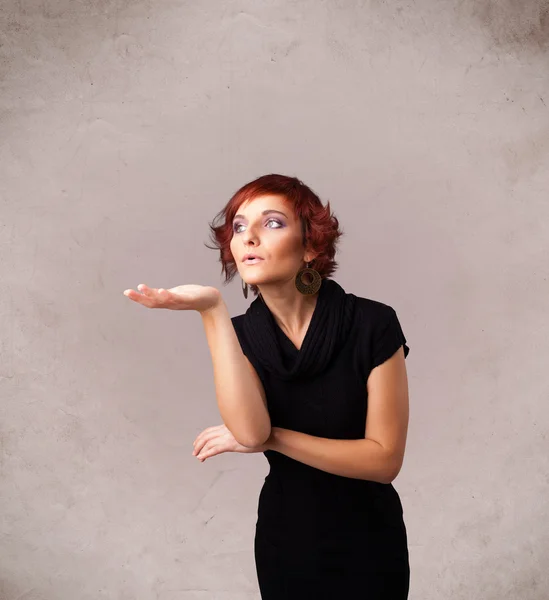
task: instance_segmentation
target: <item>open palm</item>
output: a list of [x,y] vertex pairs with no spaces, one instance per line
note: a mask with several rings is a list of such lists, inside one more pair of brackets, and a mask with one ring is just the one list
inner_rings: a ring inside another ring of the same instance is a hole
[[125,290],[124,293],[128,298],[149,308],[162,308],[174,310],[195,310],[201,313],[216,307],[220,303],[222,299],[220,291],[216,287],[193,284],[180,285],[169,289],[161,288],[151,288],[141,283],[137,288],[139,292],[132,289]]

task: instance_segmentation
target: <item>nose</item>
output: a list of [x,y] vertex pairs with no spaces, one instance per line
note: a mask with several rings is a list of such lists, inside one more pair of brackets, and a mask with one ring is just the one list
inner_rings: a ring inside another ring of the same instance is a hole
[[248,228],[245,233],[244,238],[243,236],[244,245],[247,246],[251,244],[257,245],[257,235],[249,228]]

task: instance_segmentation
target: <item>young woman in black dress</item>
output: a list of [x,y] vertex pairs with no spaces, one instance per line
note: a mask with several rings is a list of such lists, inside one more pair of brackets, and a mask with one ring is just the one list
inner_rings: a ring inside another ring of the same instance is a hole
[[247,298],[249,285],[256,297],[244,314],[231,318],[219,290],[210,286],[184,285],[168,290],[137,286],[141,293],[126,289],[125,295],[147,307],[195,310],[201,314],[213,363],[217,401],[223,424],[205,429],[195,440],[193,454],[201,461],[223,452],[263,452],[271,466],[259,496],[254,552],[262,600],[337,600],[344,598],[371,600],[405,600],[408,596],[410,575],[406,530],[400,498],[392,484],[403,464],[409,416],[408,387],[405,359],[409,349],[394,308],[382,302],[348,293],[329,276],[336,270],[335,251],[340,232],[338,220],[311,189],[296,178],[273,174],[258,178],[239,189],[218,216],[224,218],[220,225],[210,225],[227,284],[238,272]]

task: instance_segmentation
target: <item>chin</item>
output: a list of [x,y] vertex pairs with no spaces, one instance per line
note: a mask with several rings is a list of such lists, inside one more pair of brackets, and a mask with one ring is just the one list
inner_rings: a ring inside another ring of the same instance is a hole
[[266,278],[258,277],[249,277],[249,276],[245,278],[242,278],[245,283],[249,285],[261,285],[269,282],[264,279]]

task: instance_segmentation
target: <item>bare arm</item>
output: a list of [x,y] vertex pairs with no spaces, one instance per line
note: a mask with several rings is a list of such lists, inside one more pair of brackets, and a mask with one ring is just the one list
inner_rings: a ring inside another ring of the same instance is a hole
[[314,436],[300,432],[277,427],[273,427],[271,436],[267,442],[262,446],[262,450],[274,450],[303,463],[329,473],[345,477],[359,479],[365,479],[382,483],[390,483],[396,474],[392,471],[390,454],[376,442],[370,439],[331,439]]
[[225,303],[222,299],[217,305],[200,313],[201,315],[213,364],[214,377],[218,407],[223,422],[237,441],[243,446],[251,448],[262,445],[271,435],[271,424],[263,386],[254,368],[243,353]]
[[264,389],[256,371],[243,353],[226,306],[218,289],[214,287],[191,284],[180,285],[169,289],[155,288],[140,284],[137,291],[129,288],[123,292],[130,299],[148,308],[161,308],[175,310],[196,310],[202,317],[213,362],[216,393],[220,414],[224,422],[236,441],[244,447],[254,447],[262,445],[270,436],[271,426]]
[[351,478],[371,480],[382,483],[390,483],[397,477],[403,463],[409,415],[409,405],[407,375],[403,350],[400,348],[392,357],[372,370],[367,382],[368,394],[368,410],[364,439],[344,440],[323,438],[291,430],[273,427],[270,437],[260,450],[274,450],[306,464],[329,473]]

